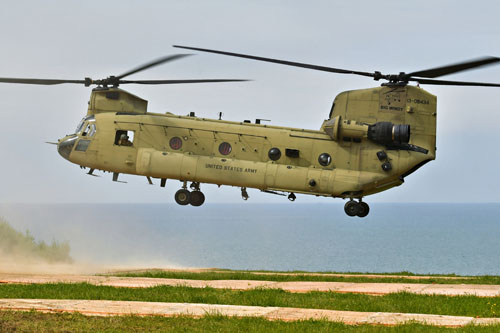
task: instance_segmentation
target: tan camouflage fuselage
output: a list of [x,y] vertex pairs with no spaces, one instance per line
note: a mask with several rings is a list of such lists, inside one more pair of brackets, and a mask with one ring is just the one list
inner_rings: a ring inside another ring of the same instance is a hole
[[[118,88],[97,88],[92,92],[86,121],[80,132],[60,140],[59,151],[68,160],[81,166],[117,173],[140,175],[156,178],[242,187],[334,197],[357,198],[376,193],[402,184],[404,177],[435,157],[436,131],[436,97],[416,86],[386,86],[368,89],[343,92],[336,97],[329,118],[319,130],[312,130],[182,116],[147,112],[147,101]],[[427,152],[390,148],[369,139],[366,132],[368,126],[379,122],[410,125],[411,132],[409,144],[420,147]],[[133,134],[133,144],[128,146],[116,143],[118,133]],[[319,156],[326,153],[332,158],[327,165],[320,165]],[[277,160],[270,159],[270,148],[279,148],[280,156]],[[393,167],[385,172],[380,166],[385,160]],[[87,126],[92,123],[95,131],[83,134]],[[383,161],[376,154],[383,150],[388,157]]]

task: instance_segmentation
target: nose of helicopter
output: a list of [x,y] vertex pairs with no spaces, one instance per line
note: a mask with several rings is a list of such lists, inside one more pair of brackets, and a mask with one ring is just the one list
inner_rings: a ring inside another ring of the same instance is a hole
[[60,139],[58,145],[57,149],[59,154],[64,158],[69,161],[69,156],[77,139],[76,135],[72,137],[66,137],[62,139]]

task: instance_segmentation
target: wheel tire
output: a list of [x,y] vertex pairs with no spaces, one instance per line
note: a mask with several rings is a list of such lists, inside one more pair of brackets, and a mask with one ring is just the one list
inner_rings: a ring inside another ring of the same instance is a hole
[[191,194],[192,193],[185,189],[179,189],[175,194],[175,201],[180,205],[186,205],[190,203]]
[[352,200],[346,203],[344,207],[345,212],[348,216],[353,217],[357,215],[358,215],[359,208],[359,204],[356,202]]
[[364,202],[360,202],[358,206],[358,212],[357,216],[362,218],[367,216],[369,213],[369,206],[368,204]]
[[190,193],[190,201],[189,203],[193,206],[200,206],[204,203],[205,199],[205,198],[204,194],[200,191],[194,191]]

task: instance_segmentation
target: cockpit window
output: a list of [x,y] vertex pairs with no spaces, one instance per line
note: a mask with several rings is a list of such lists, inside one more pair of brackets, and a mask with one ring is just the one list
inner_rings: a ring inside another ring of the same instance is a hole
[[79,133],[82,129],[85,123],[85,118],[83,118],[77,126],[76,131],[75,129],[75,133]]
[[95,123],[91,123],[90,125],[90,129],[88,133],[89,138],[90,137],[94,136],[94,135],[96,131],[96,127]]
[[81,133],[80,132],[83,128],[84,125],[85,127],[85,122],[87,121],[91,122],[94,121],[95,117],[93,115],[91,116],[86,117],[81,120],[80,121],[76,127],[75,134]]
[[90,143],[91,143],[91,140],[86,140],[83,139],[79,140],[76,146],[75,151],[79,151],[83,152],[87,151],[88,148]]
[[90,131],[90,124],[89,124],[84,128],[86,129],[82,132],[82,136],[87,136]]
[[86,136],[91,137],[95,134],[96,130],[96,126],[94,122],[90,123],[86,126],[84,131],[82,132],[82,136]]
[[93,121],[95,119],[94,115],[90,115],[92,116],[88,116],[82,119],[77,126],[76,131],[75,129],[75,134],[77,134],[82,130],[84,126],[86,121]]

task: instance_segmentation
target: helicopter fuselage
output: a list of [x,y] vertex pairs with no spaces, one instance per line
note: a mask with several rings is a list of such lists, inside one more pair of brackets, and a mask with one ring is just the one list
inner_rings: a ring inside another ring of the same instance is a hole
[[[116,176],[121,173],[162,179],[162,186],[167,178],[190,182],[253,188],[265,191],[298,193],[341,198],[361,198],[402,184],[406,176],[435,157],[436,123],[436,98],[421,88],[410,86],[396,86],[350,91],[339,94],[336,98],[329,117],[320,130],[313,130],[255,124],[247,121],[239,122],[146,112],[147,102],[123,90],[116,88],[96,89],[92,92],[87,115],[77,132],[60,140],[58,149],[61,155],[75,164],[97,170],[113,172]],[[402,141],[397,137],[402,125],[407,126],[407,142]]]

